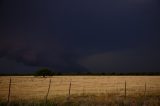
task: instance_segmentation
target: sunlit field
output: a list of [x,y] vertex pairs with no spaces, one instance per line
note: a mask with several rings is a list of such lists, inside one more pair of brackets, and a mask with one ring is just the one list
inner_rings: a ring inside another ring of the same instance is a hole
[[[155,106],[158,106],[160,102],[160,76],[55,76],[43,78],[44,77],[24,76],[14,76],[10,77],[2,76],[0,78],[0,101],[4,102],[8,100],[9,86],[10,79],[11,77],[10,95],[9,99],[10,102],[19,101],[24,101],[45,100],[47,94],[47,99],[51,101],[54,100],[62,102],[61,100],[66,100],[66,102],[70,96],[71,100],[78,101],[77,98],[81,100],[85,98],[90,98],[89,102],[92,96],[92,98],[95,103],[95,100],[100,102],[101,103],[113,100],[113,98],[115,99],[119,98],[118,100],[125,99],[134,100],[131,98],[145,99],[143,98],[151,97],[148,99],[152,99],[151,103],[153,103],[153,100],[156,100]],[[57,99],[57,98],[61,98],[62,99]]]

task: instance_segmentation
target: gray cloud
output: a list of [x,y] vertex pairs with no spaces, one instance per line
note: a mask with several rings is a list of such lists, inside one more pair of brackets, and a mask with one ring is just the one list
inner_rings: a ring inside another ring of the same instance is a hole
[[[2,0],[0,6],[1,15],[0,20],[0,57],[1,61],[0,70],[5,60],[5,64],[16,64],[13,72],[20,67],[28,67],[32,69],[34,67],[50,67],[57,70],[68,71],[85,71],[88,69],[95,71],[108,70],[112,71],[143,70],[159,69],[159,57],[158,53],[160,44],[158,40],[160,32],[159,31],[159,5],[158,0],[103,0],[99,1],[95,0],[81,0],[77,1],[73,0],[65,1],[67,0],[28,0],[24,1],[20,0],[12,1],[14,0]],[[131,50],[133,47],[136,48],[143,45],[142,50],[138,49]],[[130,47],[130,50],[126,49]]]
[[36,67],[38,66],[41,67],[50,67],[58,71],[74,71],[78,70],[85,71],[86,69],[75,62],[76,61],[76,57],[74,57],[74,53],[72,51],[68,51],[64,50],[63,46],[56,41],[57,40],[52,37],[40,36],[36,39],[33,39],[33,36],[14,36],[14,38],[11,38],[1,39],[2,42],[0,42],[0,56],[1,58],[5,57],[7,59],[11,60],[15,60],[16,63],[22,63],[25,65]]
[[160,64],[159,66],[160,60],[159,53],[160,53],[159,51],[146,49],[146,51],[143,47],[142,49],[129,49],[125,50],[113,51],[96,54],[89,56],[86,57],[80,60],[80,64],[81,64],[85,67],[93,71],[98,72],[96,71],[113,72],[136,72],[159,71],[160,69]]

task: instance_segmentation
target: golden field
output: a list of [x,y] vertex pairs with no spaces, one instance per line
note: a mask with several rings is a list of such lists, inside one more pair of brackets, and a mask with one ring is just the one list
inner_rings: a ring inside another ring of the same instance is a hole
[[[11,77],[11,88],[10,99],[11,101],[16,100],[23,100],[44,99],[46,95],[48,88],[49,84],[49,80],[51,79],[51,83],[48,98],[53,98],[57,96],[68,96],[69,92],[69,87],[71,81],[71,87],[70,91],[71,95],[92,94],[100,95],[101,94],[108,95],[112,94],[118,96],[124,96],[125,88],[125,80],[126,82],[126,95],[129,96],[143,96],[145,92],[146,97],[148,95],[160,96],[160,76],[54,76],[45,78],[32,76],[14,76],[10,77],[5,76],[1,76],[0,79],[0,101],[7,100],[9,85],[9,81]],[[145,83],[146,85],[146,91],[145,88]]]

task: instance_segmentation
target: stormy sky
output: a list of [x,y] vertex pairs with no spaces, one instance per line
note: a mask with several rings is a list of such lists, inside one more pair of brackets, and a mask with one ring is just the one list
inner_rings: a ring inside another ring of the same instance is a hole
[[0,73],[10,73],[14,72],[23,73],[28,73],[33,72],[38,69],[44,67],[60,72],[88,72],[86,71],[95,72],[160,72],[160,10],[160,4],[159,0],[1,0],[0,5]]

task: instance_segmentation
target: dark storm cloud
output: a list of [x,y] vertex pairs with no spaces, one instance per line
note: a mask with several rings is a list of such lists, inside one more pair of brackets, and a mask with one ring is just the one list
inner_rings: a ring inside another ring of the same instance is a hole
[[7,73],[18,73],[16,72],[23,73],[28,73],[35,72],[35,69],[36,71],[39,67],[27,65],[22,63],[23,62],[19,63],[15,62],[15,60],[8,59],[4,57],[2,58],[0,58],[0,62],[1,70],[0,72]]
[[86,69],[82,67],[74,62],[74,61],[76,58],[75,56],[74,59],[72,54],[71,56],[71,51],[69,54],[69,51],[64,51],[63,47],[54,39],[49,39],[45,37],[37,37],[40,39],[33,40],[33,37],[29,36],[28,37],[24,36],[23,37],[19,36],[14,37],[16,37],[11,39],[9,38],[6,40],[3,39],[4,42],[1,42],[0,53],[1,53],[1,57],[5,57],[8,59],[14,60],[19,63],[24,63],[25,65],[34,66],[46,67],[50,67],[59,71],[64,71],[64,70],[68,71],[79,70],[83,69],[82,71]]
[[[159,62],[159,46],[160,22],[159,5],[160,5],[158,0],[115,0],[109,1],[103,0],[99,1],[95,0],[82,0],[78,1],[72,0],[67,1],[63,0],[29,0],[25,1],[19,0],[1,0],[0,35],[0,58],[2,58],[0,62],[6,61],[5,64],[16,64],[14,70],[15,72],[19,69],[35,69],[35,67],[50,67],[57,70],[68,71],[84,71],[88,70],[92,71],[107,70],[109,69],[115,71],[129,70],[133,71],[133,62],[128,62],[132,59],[135,63],[138,61],[144,63],[140,67],[137,63],[134,69],[150,70],[154,69],[159,70],[158,62]],[[122,61],[128,66],[124,69],[126,65],[119,67],[119,65]],[[155,55],[144,54],[146,51]],[[123,53],[127,55],[123,58]],[[121,53],[124,49],[126,52]],[[131,49],[134,53],[129,52]],[[105,64],[101,65],[104,60]],[[156,61],[152,62],[156,57]],[[151,62],[143,62],[146,60]],[[1,63],[0,69],[2,69],[2,65]],[[139,50],[140,47],[143,50]],[[4,66],[3,70],[5,70]]]
[[160,55],[159,57],[160,51],[154,50],[153,49],[147,50],[143,48],[139,48],[137,49],[129,49],[118,51],[113,51],[96,54],[89,56],[86,57],[80,60],[79,62],[84,66],[91,70],[96,72],[98,70],[104,72],[116,72],[118,69],[118,72],[144,72],[159,71],[160,69],[160,64],[159,66],[160,60]]
[[84,1],[74,2],[69,5],[72,5],[65,10],[66,14],[65,18],[67,27],[65,28],[66,34],[70,36],[72,39],[71,43],[77,46],[75,47],[81,47],[94,49],[98,49],[99,48],[100,50],[105,49],[105,50],[114,49],[125,48],[133,46],[137,46],[147,42],[148,41],[154,36],[157,36],[152,32],[157,32],[158,30],[154,27],[158,28],[157,23],[158,18],[157,16],[158,12],[157,8],[157,1],[146,1],[139,3],[132,1],[127,0],[117,1],[99,1],[93,0],[91,3],[90,0]]

